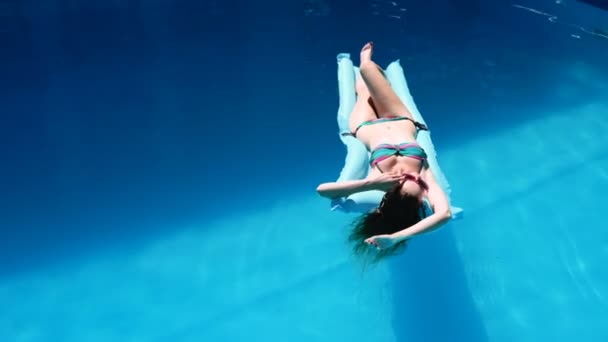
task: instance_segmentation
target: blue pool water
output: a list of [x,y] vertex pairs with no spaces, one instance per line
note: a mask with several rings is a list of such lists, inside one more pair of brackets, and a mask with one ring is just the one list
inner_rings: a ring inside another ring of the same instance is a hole
[[[42,4],[28,0],[3,4],[2,105],[0,128],[0,341],[466,341],[607,341],[608,277],[604,269],[608,258],[608,238],[603,217],[608,191],[608,43],[608,13],[576,1],[464,1],[304,0],[285,2],[131,0],[91,4],[59,0]],[[329,211],[329,203],[315,194],[316,184],[336,179],[344,161],[344,149],[337,135],[337,53],[356,54],[368,39],[376,42],[376,59],[382,66],[400,58],[417,105],[431,128],[440,163],[453,188],[452,200],[465,209],[465,216],[433,234],[414,239],[405,253],[365,272],[351,256],[345,238],[354,215]]]

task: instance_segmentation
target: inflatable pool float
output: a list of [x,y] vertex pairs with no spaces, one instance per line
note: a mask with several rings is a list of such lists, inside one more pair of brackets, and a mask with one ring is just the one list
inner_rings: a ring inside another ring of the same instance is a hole
[[[339,105],[337,116],[340,138],[346,148],[346,156],[344,164],[337,181],[346,181],[366,178],[370,171],[369,160],[370,154],[365,145],[359,140],[351,135],[343,134],[349,132],[349,117],[356,101],[355,84],[359,69],[353,63],[348,53],[341,53],[337,56],[338,70]],[[353,194],[347,197],[338,198],[331,201],[331,210],[347,212],[366,212],[377,207],[382,199],[384,191],[372,190]],[[437,161],[437,154],[431,139],[431,131],[419,131],[416,138],[418,143],[427,153],[429,166],[437,180],[449,199],[453,218],[461,217],[463,209],[451,205],[451,188]],[[386,69],[385,74],[395,92],[410,111],[416,121],[426,124],[416,106],[410,93],[404,73],[399,60],[390,63]],[[425,202],[426,214],[429,215],[432,211],[429,204]]]

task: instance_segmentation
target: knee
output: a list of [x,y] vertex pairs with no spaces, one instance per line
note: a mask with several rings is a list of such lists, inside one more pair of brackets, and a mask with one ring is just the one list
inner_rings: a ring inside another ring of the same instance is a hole
[[361,75],[365,78],[369,78],[371,74],[372,75],[375,75],[380,76],[386,79],[386,76],[383,69],[373,61],[365,61],[360,64],[360,71]]
[[372,61],[362,61],[359,67],[361,74],[369,74],[367,73],[372,72],[375,70],[373,69],[378,70],[378,66]]

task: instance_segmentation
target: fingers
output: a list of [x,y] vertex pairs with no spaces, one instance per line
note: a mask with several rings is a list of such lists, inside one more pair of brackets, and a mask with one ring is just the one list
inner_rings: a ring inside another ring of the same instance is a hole
[[397,174],[392,176],[392,180],[396,183],[400,183],[404,181],[406,176],[405,174]]
[[406,177],[407,175],[407,173],[391,173],[390,175],[395,178],[397,178],[401,179]]
[[372,246],[376,247],[376,249],[380,250],[381,248],[379,244],[375,241],[373,237],[365,240],[365,241],[368,245],[372,245]]
[[389,179],[396,182],[402,180],[404,177],[404,175],[400,174],[390,174],[389,177]]

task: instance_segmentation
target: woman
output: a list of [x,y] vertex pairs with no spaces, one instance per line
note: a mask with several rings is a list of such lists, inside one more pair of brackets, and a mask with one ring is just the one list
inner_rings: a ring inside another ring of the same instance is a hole
[[[426,153],[415,141],[418,130],[427,130],[424,125],[416,122],[409,111],[392,89],[379,66],[372,61],[373,44],[369,42],[363,47],[360,54],[360,77],[356,83],[357,100],[350,117],[351,134],[363,142],[371,153],[370,159],[371,171],[366,179],[350,181],[325,183],[318,186],[317,190],[320,195],[329,198],[345,197],[358,192],[372,190],[382,190],[386,192],[378,208],[361,216],[356,222],[349,239],[354,245],[354,249],[357,254],[373,253],[375,262],[386,256],[395,254],[404,248],[408,238],[435,230],[447,222],[451,217],[449,203],[446,195],[436,180],[426,161]],[[433,210],[433,215],[423,218],[423,198],[428,200]]]

